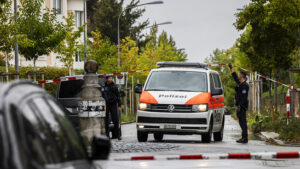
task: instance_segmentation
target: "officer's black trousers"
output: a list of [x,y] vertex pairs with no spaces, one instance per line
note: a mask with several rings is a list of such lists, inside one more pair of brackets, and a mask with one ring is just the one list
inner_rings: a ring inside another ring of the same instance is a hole
[[[110,127],[109,129],[110,120],[112,121],[114,125],[114,130],[113,128],[112,134],[113,138],[116,138],[120,136],[119,129],[119,123],[120,119],[119,121],[118,108],[117,103],[108,103],[110,104],[106,104],[106,121],[105,119],[106,127],[106,133],[107,137],[109,137]],[[109,118],[110,116],[111,118],[111,119]]]
[[247,125],[246,114],[246,110],[243,108],[242,107],[238,113],[237,111],[237,116],[239,120],[239,124],[242,130],[242,138],[244,138],[248,139],[248,132]]

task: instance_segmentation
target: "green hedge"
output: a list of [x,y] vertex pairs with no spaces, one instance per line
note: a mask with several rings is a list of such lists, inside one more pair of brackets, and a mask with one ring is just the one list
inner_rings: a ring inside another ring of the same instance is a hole
[[248,112],[247,117],[248,125],[251,130],[255,133],[258,133],[264,131],[273,131],[277,133],[279,133],[279,138],[283,140],[292,142],[299,141],[300,139],[300,119],[298,118],[293,119],[295,120],[290,120],[290,122],[287,126],[286,115],[287,114],[280,114],[278,111],[277,113],[274,109],[274,122],[272,122],[271,114],[270,116],[265,110],[264,112],[258,115],[254,112],[255,113]]
[[[36,70],[40,72],[45,72],[45,80],[49,80],[58,78],[69,75],[68,74],[68,69],[66,68],[47,67],[40,67]],[[28,77],[27,73],[31,71],[33,71],[33,67],[20,67],[19,69],[20,75],[20,79],[28,79]],[[55,96],[56,93],[57,83],[52,83],[50,84],[45,84],[45,89],[51,94]],[[83,74],[83,70],[75,70],[75,74]],[[5,67],[1,66],[0,67],[0,72],[5,72]],[[10,73],[14,72],[14,68],[10,66],[9,71]],[[37,80],[41,80],[41,76],[39,75],[37,75]],[[14,79],[12,76],[10,80],[12,80]]]

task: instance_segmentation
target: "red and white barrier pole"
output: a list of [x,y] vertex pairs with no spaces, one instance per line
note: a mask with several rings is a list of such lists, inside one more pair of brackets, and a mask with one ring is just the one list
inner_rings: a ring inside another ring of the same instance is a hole
[[286,104],[287,118],[287,125],[289,122],[290,108],[290,90],[288,89],[286,96]]

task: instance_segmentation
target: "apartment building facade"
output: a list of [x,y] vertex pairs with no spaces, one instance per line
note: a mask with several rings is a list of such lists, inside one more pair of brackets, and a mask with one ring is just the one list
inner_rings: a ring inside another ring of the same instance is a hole
[[[63,18],[63,17],[67,17],[68,12],[73,12],[74,14],[75,23],[75,27],[82,26],[84,23],[84,10],[85,0],[45,0],[44,3],[44,7],[47,8],[52,9],[56,9],[57,13],[57,20],[64,23],[65,22]],[[64,67],[64,65],[57,57],[57,53],[52,52],[48,55],[46,55],[40,56],[36,62],[36,66],[39,67],[44,67],[48,66],[55,67]],[[79,56],[76,52],[74,55],[74,68],[77,69],[83,69],[84,65],[83,59],[82,61]],[[22,66],[33,66],[33,61],[27,61],[23,56],[19,55],[19,65]],[[79,40],[80,43],[83,44],[83,32],[82,35]],[[10,62],[11,65],[14,65],[14,57]]]

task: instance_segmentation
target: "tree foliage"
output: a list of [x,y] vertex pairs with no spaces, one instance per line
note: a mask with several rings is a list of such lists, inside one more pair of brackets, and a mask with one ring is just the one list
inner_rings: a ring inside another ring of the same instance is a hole
[[27,40],[33,44],[26,47],[20,46],[19,51],[27,60],[33,60],[35,66],[35,62],[39,56],[49,54],[65,37],[66,31],[62,23],[58,22],[54,13],[49,11],[49,9],[43,9],[43,0],[20,0],[20,9],[19,7],[20,12],[18,18],[18,33],[26,36]]
[[[136,25],[136,21],[140,18],[145,11],[145,9],[139,9],[135,8],[138,4],[140,0],[131,0],[130,4],[123,9],[124,0],[102,0],[96,2],[94,7],[88,14],[90,17],[90,31],[101,31],[102,35],[109,38],[112,43],[118,43],[118,17],[124,9],[124,11],[120,18],[120,39],[123,39],[128,36],[135,38],[138,33],[148,25],[148,20],[143,22]],[[89,3],[93,4],[92,1]]]
[[80,42],[77,40],[81,37],[83,30],[84,32],[84,27],[82,26],[77,27],[75,31],[75,29],[74,24],[75,26],[74,16],[73,12],[69,12],[67,17],[64,17],[64,19],[66,23],[65,27],[66,31],[66,36],[64,40],[60,42],[56,49],[57,53],[59,54],[58,57],[64,64],[68,69],[69,71],[69,75],[71,76],[74,62],[74,58],[75,54],[79,49],[78,45],[80,45]]
[[290,67],[292,62],[290,55],[297,47],[297,34],[299,33],[300,21],[299,11],[300,9],[300,1],[288,0],[253,0],[250,4],[245,7],[243,11],[237,14],[237,20],[235,24],[238,30],[242,30],[246,28],[246,30],[241,37],[239,46],[242,51],[246,53],[246,55],[250,60],[252,68],[262,73],[270,73],[273,71],[280,69],[286,69]]
[[[238,41],[235,45],[229,49],[225,50],[215,49],[211,55],[207,58],[205,60],[206,63],[220,63],[224,64],[231,63],[235,65],[241,66],[241,64],[244,68],[249,69],[250,65],[249,64],[249,60],[246,56],[237,46]],[[232,77],[231,72],[227,67],[220,66],[216,66],[218,67],[212,67],[212,69],[218,71],[220,75],[223,87],[225,98],[225,105],[229,107],[233,107],[234,105],[234,96],[235,92],[234,87],[236,86],[236,82],[235,82]]]
[[[178,50],[174,41],[172,37],[168,37],[167,32],[162,32],[158,37],[157,32],[157,26],[156,28],[152,28],[151,33],[148,38],[149,40],[145,47],[141,49],[141,51],[138,56],[138,48],[135,41],[128,36],[121,40],[120,51],[120,61],[122,67],[118,68],[118,63],[117,46],[113,43],[107,38],[102,36],[101,32],[92,32],[93,39],[92,43],[88,45],[88,59],[92,59],[97,61],[100,65],[99,69],[99,73],[110,73],[120,71],[124,72],[133,70],[150,69],[155,68],[157,62],[162,61],[186,61],[186,53],[182,50]],[[145,73],[139,73],[138,77],[139,77],[142,83],[146,78],[147,72]]]

